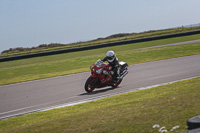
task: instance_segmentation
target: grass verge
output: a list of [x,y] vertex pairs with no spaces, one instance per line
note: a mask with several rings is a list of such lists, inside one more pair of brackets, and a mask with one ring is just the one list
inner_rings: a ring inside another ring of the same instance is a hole
[[200,38],[200,34],[196,34],[198,35],[193,35],[184,37],[180,37],[168,39],[165,39],[140,43],[127,44],[127,45],[111,47],[85,51],[69,53],[40,57],[20,60],[0,63],[0,85],[2,85],[26,81],[44,78],[57,76],[88,71],[89,71],[89,66],[93,63],[98,59],[104,57],[106,52],[111,49],[115,51],[119,60],[127,61],[129,65],[139,63],[158,60],[171,58],[185,56],[189,55],[200,54],[200,43],[195,43],[182,45],[162,47],[156,48],[152,48],[137,50],[140,48],[144,48],[148,47],[185,41],[198,39]]
[[149,89],[137,91],[95,101],[78,105],[57,109],[29,114],[22,116],[0,121],[0,132],[5,132],[9,133],[14,132],[28,132],[28,133],[32,132],[36,133],[37,132],[68,132],[72,133],[83,132],[105,132],[136,133],[154,133],[158,132],[159,128],[152,128],[153,124],[158,124],[161,126],[166,126],[166,128],[169,132],[174,126],[181,126],[173,132],[182,132],[187,130],[186,121],[190,118],[194,116],[199,115],[200,111],[200,77],[192,79],[178,82]]

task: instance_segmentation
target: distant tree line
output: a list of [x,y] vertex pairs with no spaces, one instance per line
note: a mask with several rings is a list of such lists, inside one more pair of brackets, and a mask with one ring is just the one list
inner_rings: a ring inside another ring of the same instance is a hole
[[74,45],[82,43],[89,43],[95,41],[99,41],[109,39],[107,40],[116,38],[125,37],[127,36],[139,34],[150,33],[158,31],[163,31],[172,30],[172,29],[176,30],[180,29],[183,30],[183,28],[189,28],[187,27],[194,28],[194,30],[198,30],[200,28],[200,24],[196,25],[193,25],[178,27],[166,29],[154,30],[145,31],[140,33],[122,33],[111,35],[107,37],[103,38],[98,38],[93,40],[82,42],[78,42],[67,44],[54,43],[48,44],[42,44],[36,47],[28,48],[19,47],[15,48],[11,48],[7,50],[5,50],[0,54],[18,53],[16,52],[30,51],[36,49],[36,50],[39,49],[44,49],[48,48],[57,47],[69,45]]
[[11,48],[7,50],[2,51],[1,55],[2,54],[11,53],[20,52],[27,51],[35,49],[42,49],[56,47],[63,46],[66,44],[52,43],[50,44],[42,44],[36,47],[28,48],[19,47],[15,48]]
[[[11,48],[7,50],[2,51],[1,55],[2,54],[15,53],[19,52],[28,51],[36,49],[43,49],[47,48],[58,47],[66,45],[69,45],[67,44],[52,43],[50,44],[42,44],[36,47],[29,48],[19,47],[15,48]],[[120,34],[115,34],[104,38],[100,38],[93,40],[87,42],[89,42],[98,40],[109,39],[121,37],[123,37],[131,34],[129,33],[118,33]],[[78,42],[74,43],[71,43],[72,45],[80,43],[84,43],[82,42]]]

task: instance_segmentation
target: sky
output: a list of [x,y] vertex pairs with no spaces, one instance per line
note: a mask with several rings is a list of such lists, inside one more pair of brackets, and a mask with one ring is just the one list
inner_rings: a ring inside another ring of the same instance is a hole
[[41,44],[60,43],[64,44],[82,41],[86,41],[108,36],[113,34],[124,33],[136,33],[151,30],[163,29],[185,25],[196,24],[200,23],[200,0],[0,0],[0,52],[7,49],[19,47],[30,48]]

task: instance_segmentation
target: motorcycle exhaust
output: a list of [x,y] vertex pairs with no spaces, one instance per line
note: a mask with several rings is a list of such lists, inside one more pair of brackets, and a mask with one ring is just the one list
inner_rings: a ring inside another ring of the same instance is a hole
[[128,71],[126,71],[120,76],[120,80],[121,79],[128,74]]

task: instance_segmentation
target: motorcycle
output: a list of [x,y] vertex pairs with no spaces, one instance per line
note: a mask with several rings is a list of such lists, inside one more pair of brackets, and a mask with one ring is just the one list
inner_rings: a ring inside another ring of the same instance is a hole
[[122,61],[119,62],[119,79],[116,81],[113,80],[113,73],[111,73],[112,67],[112,66],[107,63],[103,63],[99,58],[92,66],[90,66],[91,73],[90,77],[86,80],[85,87],[85,91],[89,93],[92,92],[96,88],[100,88],[108,86],[112,86],[112,88],[116,88],[122,81],[124,77],[128,74],[128,64],[126,62]]

